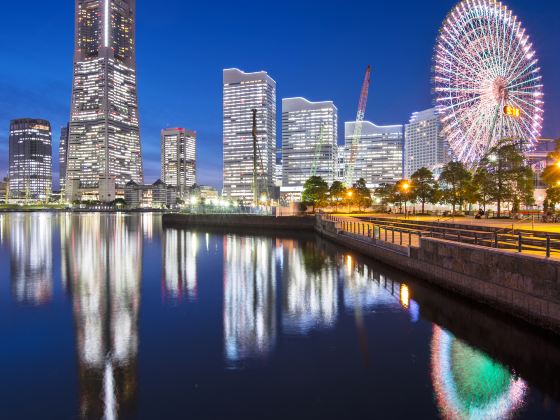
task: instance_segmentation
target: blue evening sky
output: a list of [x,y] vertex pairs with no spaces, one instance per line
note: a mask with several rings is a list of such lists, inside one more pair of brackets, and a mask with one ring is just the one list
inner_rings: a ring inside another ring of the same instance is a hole
[[[431,107],[431,58],[438,29],[456,0],[366,0],[287,0],[275,2],[248,0],[235,1],[137,0],[137,57],[141,129],[146,181],[153,181],[159,177],[159,131],[165,126],[181,126],[198,131],[199,182],[220,187],[222,166],[222,68],[237,67],[245,71],[266,70],[278,83],[278,114],[282,97],[303,96],[311,100],[333,100],[339,109],[340,141],[344,122],[355,118],[360,87],[366,65],[370,63],[374,70],[366,118],[378,124],[407,123],[411,112]],[[71,92],[74,0],[29,0],[25,1],[3,1],[0,17],[0,176],[7,172],[7,135],[10,119],[25,117],[46,118],[53,124],[53,142],[57,149],[60,128],[68,120]],[[549,0],[506,0],[508,4],[523,22],[536,48],[544,76],[546,109],[544,137],[560,137],[560,2]],[[54,150],[54,173],[58,177],[58,151]]]

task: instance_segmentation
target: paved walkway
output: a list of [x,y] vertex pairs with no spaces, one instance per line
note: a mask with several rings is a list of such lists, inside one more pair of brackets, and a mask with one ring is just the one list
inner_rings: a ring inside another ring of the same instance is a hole
[[560,223],[549,223],[533,222],[530,220],[517,221],[508,219],[476,219],[473,217],[454,217],[456,218],[437,216],[410,216],[406,218],[402,215],[381,213],[372,213],[368,214],[353,214],[347,216],[358,217],[373,217],[416,221],[433,222],[456,224],[460,224],[472,226],[481,226],[503,228],[512,228],[522,230],[532,230],[540,232],[560,233]]

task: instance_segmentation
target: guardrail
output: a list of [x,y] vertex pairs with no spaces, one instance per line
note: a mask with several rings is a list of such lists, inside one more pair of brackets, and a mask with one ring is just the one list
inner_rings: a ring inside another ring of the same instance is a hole
[[549,258],[553,256],[560,257],[560,234],[546,232],[505,230],[495,231],[484,231],[476,230],[476,225],[471,229],[459,229],[451,227],[437,226],[431,226],[427,224],[412,225],[405,222],[387,221],[364,221],[356,218],[327,215],[322,215],[324,219],[335,223],[336,229],[343,233],[354,235],[407,247],[419,247],[421,239],[425,237],[437,238],[449,241],[499,249],[513,250],[520,253],[529,253],[537,255],[543,255]]

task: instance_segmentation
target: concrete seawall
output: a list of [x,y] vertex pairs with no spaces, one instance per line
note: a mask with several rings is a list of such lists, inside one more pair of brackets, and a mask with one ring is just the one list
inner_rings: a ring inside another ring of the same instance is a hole
[[242,215],[233,215],[229,214],[223,215],[200,215],[178,214],[169,213],[171,214],[164,214],[162,219],[165,226],[184,227],[206,227],[236,229],[259,230],[279,230],[300,232],[305,231],[312,232],[315,228],[315,218],[310,216],[306,217],[284,217],[264,216]]
[[434,284],[495,308],[510,315],[547,329],[560,333],[560,261],[551,260],[544,257],[519,254],[506,251],[431,238],[422,238],[419,248],[411,247],[387,246],[365,238],[340,232],[336,228],[335,223],[317,218],[316,230],[319,234],[341,245],[394,267]]

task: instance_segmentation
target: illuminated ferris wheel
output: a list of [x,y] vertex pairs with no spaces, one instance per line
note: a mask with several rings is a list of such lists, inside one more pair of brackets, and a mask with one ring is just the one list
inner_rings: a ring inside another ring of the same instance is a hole
[[493,0],[462,0],[448,15],[440,31],[434,55],[434,77],[436,106],[441,117],[443,132],[455,157],[470,167],[474,167],[483,156],[501,139],[509,138],[524,142],[530,146],[541,133],[543,118],[543,84],[535,52],[526,32],[518,18],[501,2]]

